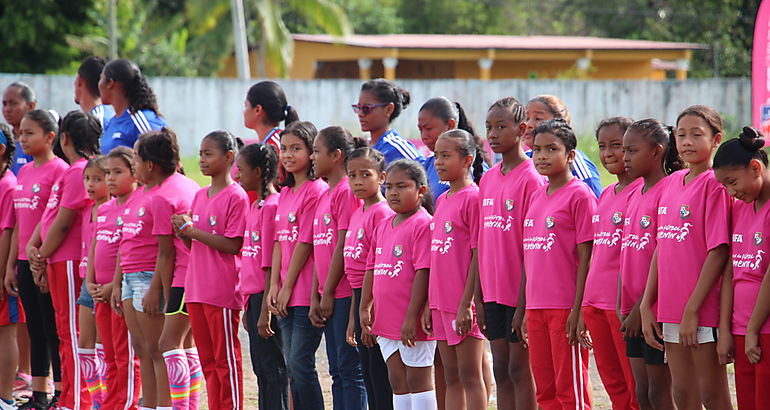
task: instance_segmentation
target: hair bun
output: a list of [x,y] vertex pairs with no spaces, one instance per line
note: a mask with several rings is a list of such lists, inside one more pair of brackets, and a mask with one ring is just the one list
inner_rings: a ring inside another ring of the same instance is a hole
[[765,144],[765,140],[757,129],[753,127],[745,126],[739,136],[740,143],[751,151],[757,151],[762,150]]

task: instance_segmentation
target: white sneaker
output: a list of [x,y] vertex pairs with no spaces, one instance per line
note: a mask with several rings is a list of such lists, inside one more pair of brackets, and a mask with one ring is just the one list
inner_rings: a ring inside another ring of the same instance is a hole
[[16,410],[17,408],[15,404],[9,404],[4,401],[5,400],[0,399],[0,410]]

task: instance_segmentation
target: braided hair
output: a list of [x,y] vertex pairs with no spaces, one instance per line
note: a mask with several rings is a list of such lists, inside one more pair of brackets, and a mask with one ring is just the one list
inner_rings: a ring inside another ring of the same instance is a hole
[[637,132],[641,137],[650,140],[655,144],[661,145],[664,149],[663,164],[664,172],[668,175],[685,168],[685,164],[677,150],[674,127],[668,126],[653,118],[640,120],[635,122],[628,127],[627,131]]
[[567,151],[575,150],[577,147],[577,139],[574,132],[568,123],[562,119],[552,119],[543,122],[536,127],[533,132],[533,141],[539,133],[549,133],[553,135],[563,143]]
[[265,198],[268,192],[268,189],[271,184],[274,184],[278,176],[278,155],[274,146],[267,144],[261,144],[257,143],[248,145],[242,148],[239,155],[252,169],[261,169],[261,197]]
[[176,135],[169,127],[164,127],[159,130],[146,132],[139,137],[136,150],[139,157],[144,161],[153,163],[159,167],[165,175],[170,175],[178,171],[180,162],[179,147]]
[[94,115],[77,110],[72,110],[61,121],[60,130],[60,134],[66,134],[73,145],[76,153],[82,158],[88,158],[94,156],[100,152],[99,144],[102,132],[102,127],[100,122]]

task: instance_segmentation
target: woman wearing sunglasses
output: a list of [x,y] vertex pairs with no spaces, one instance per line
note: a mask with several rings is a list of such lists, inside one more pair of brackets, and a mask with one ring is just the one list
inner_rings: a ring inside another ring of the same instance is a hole
[[385,79],[374,79],[366,82],[362,85],[358,103],[353,105],[353,110],[357,114],[362,131],[371,133],[371,146],[384,155],[386,164],[401,158],[423,161],[423,157],[412,143],[403,138],[394,130],[390,128],[391,122],[398,117],[402,110],[408,106],[411,98],[408,91]]

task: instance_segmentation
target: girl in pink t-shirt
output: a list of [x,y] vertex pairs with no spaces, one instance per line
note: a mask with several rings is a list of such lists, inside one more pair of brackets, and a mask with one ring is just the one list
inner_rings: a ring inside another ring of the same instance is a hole
[[529,361],[529,353],[517,332],[526,308],[518,302],[523,289],[521,277],[523,265],[523,251],[521,247],[508,247],[505,252],[500,252],[500,244],[509,243],[514,244],[522,242],[523,222],[533,194],[544,182],[543,177],[536,172],[534,164],[524,152],[523,137],[526,127],[525,107],[514,97],[505,97],[492,104],[488,110],[486,119],[487,139],[493,151],[502,155],[502,161],[484,174],[479,183],[479,237],[478,241],[480,289],[484,303],[484,314],[478,316],[479,325],[489,340],[495,369],[507,369],[502,372],[495,372],[498,403],[508,403],[522,409],[532,409],[536,406],[534,382]]
[[132,408],[138,403],[140,383],[139,361],[129,343],[128,331],[125,319],[117,314],[110,306],[116,268],[117,256],[121,238],[124,213],[132,195],[141,195],[141,191],[137,189],[137,180],[134,174],[134,151],[123,146],[112,149],[106,157],[106,182],[110,193],[114,198],[108,201],[98,208],[93,235],[90,242],[86,280],[88,290],[94,300],[94,306],[96,326],[104,348],[104,361],[106,368],[105,379],[110,381],[103,399],[102,408]]
[[270,282],[270,268],[272,264],[273,247],[275,232],[275,217],[280,196],[275,187],[278,174],[278,155],[272,145],[256,143],[242,147],[237,158],[239,184],[248,192],[255,192],[257,196],[249,211],[246,224],[242,254],[240,292],[245,298],[244,328],[248,331],[252,366],[258,381],[260,407],[288,410],[288,380],[283,349],[282,337],[277,320],[267,309],[267,295]]
[[101,124],[94,115],[73,110],[62,119],[59,142],[62,150],[71,165],[52,186],[51,193],[37,229],[28,242],[26,252],[39,283],[48,283],[55,314],[62,370],[62,392],[59,400],[62,407],[73,408],[90,405],[91,397],[82,387],[86,384],[77,350],[78,328],[75,309],[78,291],[82,286],[82,279],[77,271],[81,256],[82,214],[90,203],[84,185],[83,172],[89,158],[99,153],[99,140],[101,136]]
[[359,138],[354,138],[344,127],[332,126],[320,130],[313,143],[313,152],[311,159],[315,176],[327,180],[330,189],[319,198],[313,225],[313,244],[315,267],[311,292],[310,319],[314,326],[323,328],[330,371],[333,381],[332,389],[336,403],[344,403],[344,408],[362,408],[366,406],[366,393],[357,351],[345,341],[352,296],[352,289],[344,272],[343,247],[351,216],[361,204],[360,200],[353,194],[346,175],[345,164],[347,157],[354,149],[367,146],[367,142]]
[[637,393],[636,398],[641,408],[674,408],[673,398],[671,394],[671,378],[663,351],[654,348],[646,343],[642,334],[641,319],[639,310],[657,241],[656,237],[658,204],[667,182],[666,175],[680,170],[684,165],[676,150],[676,142],[672,127],[668,127],[654,119],[644,119],[631,124],[623,138],[625,168],[629,176],[643,180],[643,185],[634,189],[628,202],[624,224],[620,258],[619,299],[616,306],[620,313],[621,327],[626,344],[626,354],[630,360]]
[[428,285],[430,262],[430,225],[433,200],[430,195],[426,174],[421,164],[412,160],[397,160],[390,164],[385,182],[387,200],[395,215],[384,218],[374,230],[366,267],[359,312],[362,331],[362,342],[368,347],[375,347],[375,340],[387,364],[390,383],[393,392],[392,401],[394,410],[413,409],[437,409],[437,404],[432,381],[432,366],[434,362],[436,342],[421,325],[420,317],[427,308]]
[[318,291],[312,287],[314,262],[313,255],[313,220],[319,199],[329,188],[323,180],[315,178],[311,159],[313,141],[318,131],[310,122],[296,122],[281,133],[280,161],[287,173],[284,179],[275,219],[275,234],[268,300],[268,310],[280,317],[279,324],[282,332],[294,407],[312,409],[323,408],[323,398],[315,366],[315,354],[324,331],[312,325],[309,317],[311,293]]
[[537,126],[534,131],[533,160],[539,173],[549,179],[548,185],[541,187],[534,195],[524,222],[523,248],[524,252],[526,315],[520,333],[529,347],[532,368],[536,383],[538,404],[543,408],[591,409],[588,375],[588,341],[580,320],[580,308],[582,303],[586,276],[589,268],[593,238],[591,219],[595,212],[596,200],[589,187],[573,176],[570,170],[570,164],[574,158],[577,140],[570,126],[562,120],[548,120]]
[[[726,371],[717,351],[727,355],[729,338],[718,338],[717,328],[724,326],[722,333],[729,334],[729,317],[720,319],[720,284],[724,279],[722,274],[729,255],[729,227],[731,202],[727,192],[714,177],[711,157],[722,138],[722,121],[717,112],[706,106],[691,106],[679,114],[676,126],[676,149],[689,167],[669,176],[658,207],[657,245],[640,310],[644,335],[648,344],[662,349],[655,336],[663,339],[672,379],[675,402],[680,409],[702,404],[707,408],[731,408]],[[651,309],[657,301],[657,318]]]
[[[234,163],[237,146],[235,137],[227,131],[212,131],[201,141],[199,165],[203,174],[211,177],[211,185],[198,191],[193,199],[190,214],[173,215],[174,227],[190,249],[190,261],[185,282],[185,302],[188,308],[193,334],[198,346],[203,373],[206,379],[209,408],[243,409],[242,359],[239,339],[237,333],[243,301],[239,291],[241,252],[248,208],[248,196],[241,186],[233,181],[230,170]],[[164,352],[168,364],[172,362],[168,358],[177,351]]]
[[53,145],[59,128],[52,116],[46,110],[32,110],[22,118],[19,141],[25,154],[33,157],[34,161],[28,163],[22,167],[17,176],[17,184],[14,194],[14,209],[16,220],[6,274],[6,289],[13,295],[18,295],[28,316],[27,327],[30,338],[30,356],[33,399],[36,404],[47,405],[49,401],[47,397],[48,385],[47,378],[52,373],[58,391],[61,387],[61,372],[60,361],[50,359],[58,354],[58,337],[55,331],[56,327],[48,283],[35,283],[31,263],[26,253],[27,244],[37,227],[55,183],[68,167],[66,162],[54,154]]
[[111,197],[105,180],[106,172],[106,157],[96,156],[89,160],[85,168],[83,177],[86,191],[91,202],[84,210],[82,215],[81,236],[81,257],[79,267],[80,276],[83,281],[81,292],[77,301],[79,326],[78,349],[81,371],[94,403],[100,406],[104,403],[104,393],[107,389],[104,371],[105,367],[103,345],[96,327],[94,312],[94,300],[88,292],[86,279],[87,273],[88,257],[92,241],[97,218],[98,209]]
[[[766,256],[770,245],[765,239],[770,233],[770,180],[767,154],[763,149],[765,142],[756,129],[745,127],[739,138],[729,140],[720,146],[714,158],[714,175],[737,201],[732,204],[732,258],[724,275],[731,276],[732,284],[723,294],[721,315],[730,317],[732,334],[735,342],[734,360],[738,409],[761,409],[770,408],[770,394],[767,389],[767,381],[770,376],[770,361],[762,350],[770,345],[770,277],[767,273],[770,262]],[[720,340],[729,336],[719,333]]]
[[476,321],[474,298],[478,272],[477,246],[479,218],[478,188],[471,176],[471,168],[478,148],[472,135],[463,130],[451,130],[441,135],[436,143],[436,168],[439,178],[450,183],[450,189],[441,195],[437,201],[439,205],[431,224],[432,238],[430,250],[431,262],[429,289],[429,310],[423,318],[423,324],[437,340],[446,382],[446,403],[465,401],[469,409],[481,409],[487,407],[487,397],[482,374],[483,337]]
[[587,328],[590,333],[598,370],[614,407],[629,409],[639,409],[635,396],[635,385],[630,363],[626,355],[626,348],[618,315],[616,313],[620,267],[620,255],[623,229],[629,197],[642,185],[643,180],[632,177],[624,170],[623,137],[632,120],[625,117],[613,117],[602,120],[596,129],[596,135],[601,163],[608,172],[617,177],[618,182],[607,187],[600,196],[596,212],[593,216],[594,236],[591,266],[586,281],[582,311],[583,319]]

